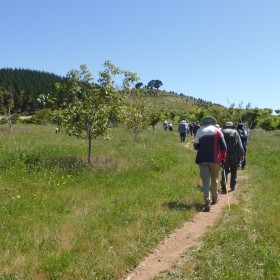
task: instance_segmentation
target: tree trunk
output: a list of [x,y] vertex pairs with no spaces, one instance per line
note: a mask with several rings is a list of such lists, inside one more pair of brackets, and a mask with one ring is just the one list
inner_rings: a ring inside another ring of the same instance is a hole
[[92,149],[92,144],[91,146],[92,142],[92,138],[91,135],[88,135],[88,164],[91,164],[92,162],[92,153],[91,155]]

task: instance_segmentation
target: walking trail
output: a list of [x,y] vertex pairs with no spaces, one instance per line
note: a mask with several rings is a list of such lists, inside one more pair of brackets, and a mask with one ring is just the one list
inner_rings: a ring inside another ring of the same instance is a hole
[[[220,195],[218,203],[212,206],[210,212],[198,212],[191,221],[185,222],[183,226],[177,229],[163,240],[155,250],[148,256],[132,271],[123,279],[127,280],[146,280],[151,279],[164,271],[171,269],[172,267],[180,257],[184,256],[184,252],[189,248],[197,244],[199,240],[214,223],[223,213],[230,213],[230,205],[237,202],[235,192],[228,192],[228,194]],[[186,143],[187,148],[193,147],[192,146],[193,141]]]

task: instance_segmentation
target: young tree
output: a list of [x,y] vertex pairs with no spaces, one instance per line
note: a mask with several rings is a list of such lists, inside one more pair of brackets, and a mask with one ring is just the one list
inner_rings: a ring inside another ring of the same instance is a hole
[[5,118],[8,125],[9,125],[10,131],[12,131],[12,127],[17,118],[16,117],[16,112],[14,109],[14,99],[12,91],[5,90],[1,88],[0,89],[0,113],[4,115],[4,119]]
[[106,136],[109,118],[114,110],[115,112],[120,103],[120,99],[117,94],[118,90],[114,82],[114,76],[123,73],[120,69],[116,67],[109,61],[105,61],[104,66],[104,71],[99,73],[99,86],[93,83],[93,78],[86,65],[81,65],[79,70],[72,70],[67,74],[67,78],[65,82],[56,84],[57,90],[62,90],[70,95],[70,101],[66,104],[64,109],[61,113],[58,121],[69,135],[75,135],[79,138],[85,130],[88,141],[88,163],[92,164],[92,140],[100,136]]
[[129,97],[126,104],[122,107],[121,121],[122,123],[125,127],[128,132],[133,136],[135,142],[138,138],[140,133],[146,129],[150,124],[151,118],[150,120],[149,108],[146,101],[146,97],[139,94],[139,92],[134,91],[132,96],[131,94]]
[[151,127],[152,125],[153,131],[154,129],[157,124],[162,118],[162,114],[160,110],[158,108],[154,107],[155,108],[151,108],[149,112],[150,123]]

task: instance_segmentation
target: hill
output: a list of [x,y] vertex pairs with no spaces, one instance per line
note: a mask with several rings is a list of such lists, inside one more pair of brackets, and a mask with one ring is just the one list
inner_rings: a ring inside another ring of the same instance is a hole
[[[66,77],[61,77],[55,74],[46,72],[26,69],[20,69],[4,68],[0,70],[0,88],[10,92],[13,96],[15,105],[15,110],[28,113],[32,113],[38,109],[38,104],[37,99],[40,94],[45,94],[53,91],[55,82],[62,82]],[[182,94],[178,94],[174,92],[167,92],[158,90],[158,94],[157,105],[164,110],[170,110],[183,111],[191,109],[198,109],[196,108],[206,109],[213,106],[221,106],[221,105],[190,96],[186,96]]]
[[63,80],[64,78],[61,77],[52,73],[38,71],[34,70],[22,69],[17,69],[5,68],[0,70],[0,86],[3,90],[7,91],[13,95],[15,106],[15,110],[19,110],[22,112],[32,113],[38,108],[38,104],[37,99],[40,94],[44,93],[48,93],[54,89],[54,84]]

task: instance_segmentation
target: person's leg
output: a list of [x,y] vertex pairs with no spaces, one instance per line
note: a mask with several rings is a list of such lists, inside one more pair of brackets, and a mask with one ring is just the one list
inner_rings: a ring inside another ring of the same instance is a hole
[[242,169],[245,169],[246,163],[246,155],[247,147],[247,143],[243,143],[243,147],[245,152],[243,160],[241,166]]
[[225,182],[227,186],[228,184],[228,174],[231,172],[230,167],[230,161],[229,157],[230,157],[228,154],[227,156],[224,163],[225,173],[226,177],[225,178]]
[[220,165],[215,163],[210,163],[211,181],[211,191],[212,203],[215,204],[217,203],[218,199],[218,179],[220,167]]
[[200,176],[202,181],[204,198],[205,206],[205,207],[209,207],[210,210],[211,201],[210,192],[210,179],[211,177],[209,165],[206,163],[201,163],[199,164],[200,172]]
[[235,190],[237,179],[238,160],[238,155],[232,155],[230,159],[230,170],[231,174],[230,179],[230,188],[232,191]]
[[226,182],[226,178],[225,167],[223,163],[221,179],[220,184],[221,182],[222,193],[225,194],[227,193]]
[[244,170],[246,165],[246,156],[244,156],[241,166],[241,169]]
[[182,143],[184,139],[183,134],[184,133],[180,133],[180,135],[181,143]]

